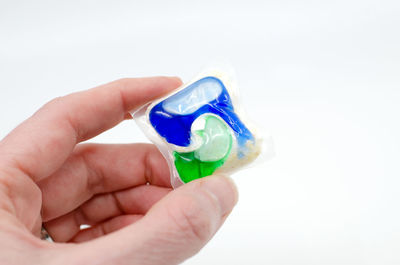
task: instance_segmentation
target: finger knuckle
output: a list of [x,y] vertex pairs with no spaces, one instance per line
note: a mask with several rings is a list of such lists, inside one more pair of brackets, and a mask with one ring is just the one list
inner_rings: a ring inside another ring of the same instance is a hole
[[62,103],[64,98],[66,97],[64,96],[58,96],[60,97],[56,97],[47,102],[43,107],[43,108],[54,107],[52,106],[57,106],[61,103]]
[[196,242],[203,243],[208,240],[212,236],[214,232],[216,227],[215,220],[218,219],[214,215],[216,206],[213,198],[211,198],[206,194],[198,194],[198,196],[191,196],[188,198],[184,198],[183,203],[177,207],[170,209],[170,216],[173,221],[180,231],[183,232],[186,241],[188,240]]
[[125,78],[120,78],[112,82],[114,84],[119,87],[126,87],[128,83],[132,81],[132,78],[128,78],[124,77]]

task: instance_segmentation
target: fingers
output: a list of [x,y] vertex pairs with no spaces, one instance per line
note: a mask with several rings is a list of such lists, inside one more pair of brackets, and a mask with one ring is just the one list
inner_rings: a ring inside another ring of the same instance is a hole
[[[88,240],[101,235],[100,232],[109,232],[121,227],[119,224],[125,224],[122,219],[118,219],[110,224],[108,221],[116,217],[128,215],[139,217],[143,216],[153,205],[170,192],[171,188],[166,188],[148,185],[143,185],[137,187],[117,192],[97,195],[72,212],[50,221],[44,224],[46,229],[53,239],[58,242],[66,242],[75,237],[74,241],[79,241]],[[92,229],[87,229],[81,232],[80,228],[83,224],[93,226]],[[79,232],[80,236],[76,237]]]
[[86,241],[91,240],[110,233],[120,229],[133,223],[139,220],[144,216],[141,215],[121,215],[123,216],[118,216],[89,228],[80,231],[71,241],[77,243]]
[[[170,188],[170,178],[168,166],[164,158],[154,145],[148,144],[116,144],[112,145],[98,144],[85,144],[78,147],[62,167],[52,175],[37,183],[42,192],[42,217],[45,222],[63,215],[75,209],[96,194],[117,191],[149,183],[153,185],[162,186]],[[144,197],[138,202],[142,203],[147,199]],[[146,191],[140,188],[137,192],[141,190]]]
[[77,211],[80,212],[82,223],[92,225],[104,220],[123,214],[138,214],[143,215],[157,202],[171,191],[171,188],[166,188],[148,185],[142,185],[134,188],[117,192],[98,195],[81,206]]
[[145,216],[134,224],[106,236],[79,246],[75,254],[81,256],[84,262],[89,261],[93,253],[101,253],[112,247],[118,250],[118,254],[111,256],[102,255],[101,259],[111,264],[144,264],[148,265],[177,264],[197,253],[210,239],[214,235],[234,206],[237,200],[237,192],[235,187],[229,179],[224,177],[207,177],[184,185],[170,193],[156,204]]
[[165,94],[182,84],[178,78],[158,77],[152,78],[123,79],[85,91],[59,98],[50,102],[12,132],[0,143],[0,158],[2,162],[7,161],[6,165],[19,168],[24,174],[32,177],[34,181],[38,181],[51,174],[62,165],[78,142],[88,139],[114,126],[124,119],[126,113],[148,102]]

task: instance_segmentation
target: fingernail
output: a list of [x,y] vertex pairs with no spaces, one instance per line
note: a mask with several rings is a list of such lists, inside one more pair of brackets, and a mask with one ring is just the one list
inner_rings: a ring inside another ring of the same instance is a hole
[[225,215],[231,211],[236,204],[238,200],[238,192],[235,184],[230,177],[222,176],[213,176],[204,178],[204,181],[202,187],[206,189],[206,190],[214,195],[217,199],[220,205],[221,211],[221,215]]

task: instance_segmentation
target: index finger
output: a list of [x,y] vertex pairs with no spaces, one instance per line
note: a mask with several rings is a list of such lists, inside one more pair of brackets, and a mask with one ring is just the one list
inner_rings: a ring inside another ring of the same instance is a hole
[[48,176],[64,163],[77,143],[89,139],[114,126],[123,120],[127,112],[131,111],[148,102],[165,94],[181,85],[180,79],[173,77],[153,77],[151,78],[132,78],[119,80],[88,90],[72,94],[52,100],[44,106],[30,118],[20,125],[0,142],[0,158],[6,165],[15,167],[36,181]]

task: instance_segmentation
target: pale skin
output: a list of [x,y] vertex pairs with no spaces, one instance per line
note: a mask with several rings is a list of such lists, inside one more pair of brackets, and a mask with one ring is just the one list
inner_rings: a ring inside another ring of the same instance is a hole
[[[207,243],[220,227],[237,202],[237,192],[234,184],[227,176],[213,176],[194,181],[173,190],[170,184],[169,170],[166,162],[155,146],[148,144],[88,144],[83,142],[113,127],[129,117],[128,112],[136,109],[147,102],[160,97],[181,85],[180,79],[171,77],[154,77],[150,78],[122,79],[89,90],[76,93],[52,100],[0,141],[0,264],[117,264],[164,265],[177,264],[194,255]],[[44,241],[39,238],[42,223],[55,242]],[[81,231],[81,224],[87,224],[91,227]]]

